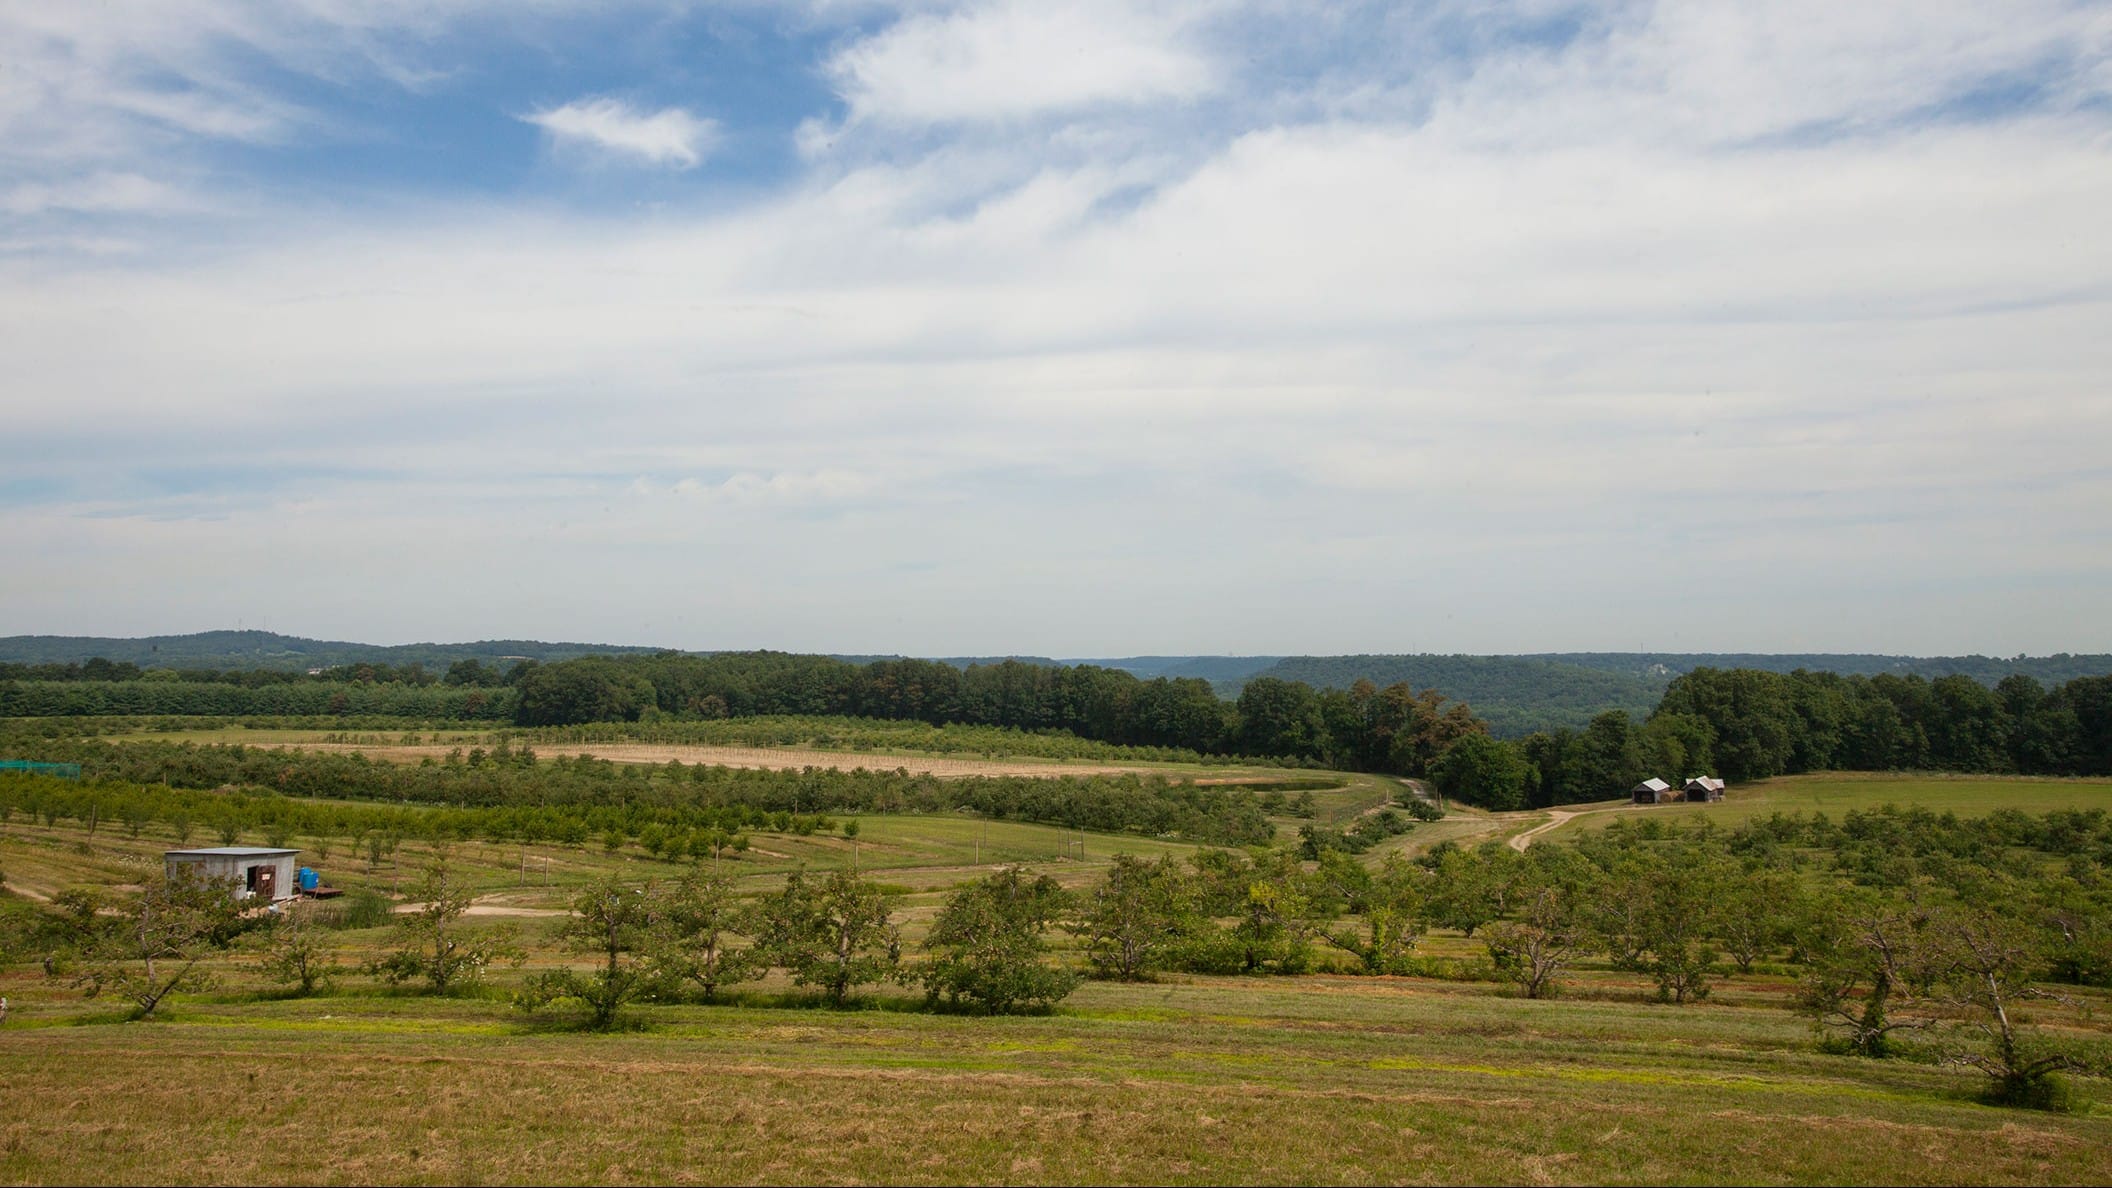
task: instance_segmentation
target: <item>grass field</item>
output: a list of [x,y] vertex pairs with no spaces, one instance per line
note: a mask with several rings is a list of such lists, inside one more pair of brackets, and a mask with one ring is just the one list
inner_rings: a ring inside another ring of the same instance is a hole
[[[12,1012],[0,1035],[0,1182],[941,1182],[2112,1183],[2112,1085],[2079,1081],[2081,1109],[2056,1116],[1979,1105],[1980,1075],[1952,1065],[1823,1055],[1792,1003],[1794,982],[1772,966],[1725,979],[1705,1004],[1658,1005],[1644,976],[1585,962],[1558,1001],[1523,1001],[1496,983],[1317,975],[1279,979],[1172,977],[1144,986],[1089,982],[1049,1016],[995,1019],[924,1013],[913,990],[883,986],[850,1012],[812,1007],[778,975],[735,996],[732,1006],[635,1006],[636,1029],[600,1036],[554,1030],[505,1001],[522,976],[578,959],[557,947],[554,914],[508,919],[531,954],[526,969],[503,969],[486,997],[435,999],[391,992],[360,976],[314,999],[281,998],[245,953],[224,959],[219,989],[177,1000],[168,1019],[133,1024],[22,963],[0,968]],[[1186,845],[947,814],[863,816],[858,837],[757,833],[749,853],[724,865],[760,892],[791,867],[856,864],[895,889],[911,952],[948,888],[1002,862],[1023,861],[1076,887],[1095,878],[1114,852],[1186,853]],[[2112,782],[1810,776],[1739,787],[1725,804],[1637,810],[1684,819],[1914,803],[1958,811],[2112,805]],[[559,913],[579,885],[612,871],[639,880],[677,871],[636,851],[464,843],[450,852],[493,912]],[[157,867],[169,837],[22,824],[0,827],[0,865],[12,887],[43,895],[70,885],[125,886]],[[1550,816],[1462,811],[1377,850],[1517,836]],[[392,890],[428,856],[409,842],[391,859],[306,856],[338,885]],[[2035,1006],[2037,1025],[2103,1036],[2112,994],[2085,989],[2074,1003]],[[1343,821],[1393,795],[1394,782],[1361,777],[1317,796],[1323,820]],[[347,961],[383,951],[388,929],[329,933]],[[1422,946],[1434,958],[1481,958],[1483,942],[1440,930]],[[1608,812],[1570,818],[1553,835],[1622,817]]]
[[1578,829],[1599,828],[1615,820],[1659,819],[1686,826],[1704,818],[1727,825],[1777,813],[1825,813],[1836,818],[1851,810],[1873,810],[1888,804],[1977,817],[2007,807],[2034,814],[2065,809],[2112,811],[2112,780],[1871,773],[1821,773],[1783,777],[1731,787],[1722,803],[1633,806],[1625,802],[1564,806],[1565,810],[1579,814],[1539,837],[1559,837]]
[[[168,1022],[72,1026],[43,1011],[0,1041],[7,1110],[0,1122],[0,1182],[1185,1182],[2055,1183],[2112,1179],[2112,1119],[2101,1101],[2086,1114],[2028,1116],[1974,1104],[1970,1075],[1943,1066],[1822,1056],[1771,987],[1684,1009],[1617,999],[1526,1002],[1478,985],[1315,977],[1292,980],[1196,979],[1147,986],[1088,985],[1047,1018],[989,1019],[876,1010],[653,1007],[651,1031],[596,1036],[536,1032],[500,1002],[363,996],[188,1003]],[[0,991],[40,1003],[50,992],[21,972],[0,977]]]

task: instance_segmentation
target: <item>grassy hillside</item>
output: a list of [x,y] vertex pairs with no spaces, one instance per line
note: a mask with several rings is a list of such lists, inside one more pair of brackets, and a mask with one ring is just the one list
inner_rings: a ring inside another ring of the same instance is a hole
[[1849,811],[1870,811],[1890,804],[1967,817],[1982,816],[2005,808],[2030,813],[2067,810],[2112,812],[2112,780],[1849,772],[1788,776],[1730,787],[1723,802],[1714,804],[1671,804],[1635,807],[1624,803],[1566,806],[1564,811],[1579,814],[1541,837],[1560,837],[1579,829],[1602,827],[1611,821],[1656,819],[1685,827],[1704,819],[1724,826],[1777,813],[1824,813],[1836,819]]

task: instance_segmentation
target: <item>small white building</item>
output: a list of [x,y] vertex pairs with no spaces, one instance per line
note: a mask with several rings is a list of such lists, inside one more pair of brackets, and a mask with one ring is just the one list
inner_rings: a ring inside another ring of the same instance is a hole
[[261,847],[220,847],[165,851],[165,871],[173,877],[180,868],[188,868],[197,878],[232,880],[235,898],[276,902],[298,897],[299,889],[295,859],[299,850]]

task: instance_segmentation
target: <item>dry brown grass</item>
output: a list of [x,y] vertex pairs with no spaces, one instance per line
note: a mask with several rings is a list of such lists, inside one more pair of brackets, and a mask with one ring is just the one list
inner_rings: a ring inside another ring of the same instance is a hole
[[[980,759],[792,748],[620,743],[573,744],[537,743],[537,754],[545,757],[586,755],[626,764],[664,764],[674,760],[684,764],[770,770],[832,769],[903,770],[946,778],[1005,776],[1049,777],[1153,772],[1165,770],[1163,766],[1029,759]],[[292,740],[274,745],[300,750],[363,753],[376,759],[405,763],[444,758],[453,747],[446,745],[383,745]]]
[[501,1003],[383,998],[195,1004],[167,1023],[9,1030],[0,1046],[8,1115],[0,1123],[0,1182],[822,1182],[1308,1182],[2097,1183],[2112,1177],[2112,1118],[2007,1114],[1965,1101],[1959,1075],[1932,1067],[1815,1056],[1794,1022],[1774,1011],[1720,1004],[1688,1009],[1599,1002],[1529,1003],[1473,988],[1388,979],[1193,980],[1158,987],[1088,986],[1056,1017],[998,1020],[913,1014],[725,1007],[650,1008],[656,1031],[602,1036],[530,1033]]

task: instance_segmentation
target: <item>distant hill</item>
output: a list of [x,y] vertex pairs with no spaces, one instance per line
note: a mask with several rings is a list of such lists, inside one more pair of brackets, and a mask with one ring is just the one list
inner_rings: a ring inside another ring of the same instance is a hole
[[1234,696],[1245,680],[1277,663],[1282,657],[1270,656],[1139,656],[1122,658],[1093,658],[1065,660],[1065,664],[1087,664],[1127,671],[1144,680],[1159,678],[1200,678],[1211,682],[1222,695]]
[[1533,657],[1420,654],[1289,657],[1254,675],[1303,682],[1318,688],[1348,688],[1361,679],[1382,687],[1402,682],[1417,690],[1434,689],[1450,699],[1466,701],[1500,736],[1511,737],[1560,726],[1580,727],[1595,715],[1610,709],[1624,709],[1640,717],[1653,709],[1670,678],[1621,673]]
[[1566,653],[1507,656],[1441,655],[1434,654],[1291,657],[1252,675],[1304,682],[1318,688],[1348,688],[1361,678],[1382,687],[1403,682],[1418,690],[1432,687],[1451,699],[1467,701],[1500,737],[1518,737],[1536,730],[1581,727],[1597,714],[1619,708],[1639,717],[1649,714],[1673,678],[1700,667],[1746,667],[1786,673],[1802,668],[1851,675],[1917,675],[1928,679],[1960,673],[1990,685],[2017,672],[2051,685],[2079,677],[2112,673],[2112,655],[2057,655],[2046,657],[1909,657],[1868,654]]
[[78,637],[38,635],[0,637],[0,662],[35,664],[81,662],[97,657],[135,664],[143,668],[297,670],[357,663],[420,664],[436,672],[459,660],[474,659],[490,664],[504,664],[520,658],[551,661],[593,654],[653,653],[661,648],[513,640],[491,640],[451,644],[423,643],[393,646],[307,639],[263,631],[213,631],[193,634],[138,638]]
[[[1248,679],[1263,675],[1325,688],[1348,688],[1362,678],[1382,687],[1401,682],[1467,702],[1501,736],[1518,737],[1536,730],[1581,726],[1609,708],[1647,716],[1673,678],[1699,667],[1747,667],[1787,673],[1800,668],[1849,674],[1936,677],[1960,673],[1990,685],[2015,672],[2049,685],[2112,672],[2112,655],[1912,657],[1869,654],[1609,653],[1580,652],[1515,655],[1376,654],[1333,656],[1143,656],[1060,660],[1025,656],[945,657],[943,662],[963,667],[1012,659],[1043,666],[1090,664],[1127,671],[1143,679],[1201,677],[1222,697],[1235,699]],[[649,646],[507,640],[386,646],[302,638],[263,631],[218,631],[134,639],[98,637],[18,636],[0,638],[0,663],[80,663],[97,656],[146,668],[299,670],[357,663],[422,664],[431,672],[468,658],[499,666],[524,658],[547,662],[584,656],[650,653],[666,650]],[[897,656],[837,656],[857,664]]]
[[2112,674],[2112,654],[2058,654],[2042,657],[2021,656],[2005,658],[1976,655],[1945,657],[1918,657],[1872,654],[1551,653],[1521,657],[1669,681],[1672,677],[1700,667],[1726,668],[1739,667],[1786,673],[1801,669],[1851,675],[1918,675],[1928,679],[1949,675],[1965,675],[1990,685],[2019,672],[2050,685],[2080,677]]

